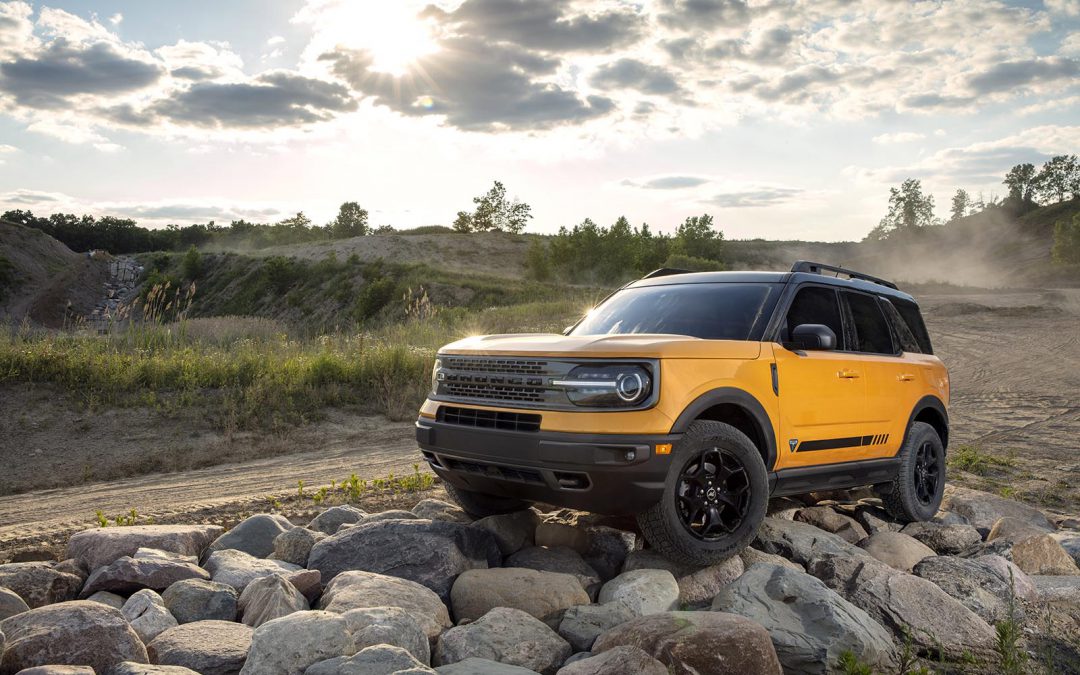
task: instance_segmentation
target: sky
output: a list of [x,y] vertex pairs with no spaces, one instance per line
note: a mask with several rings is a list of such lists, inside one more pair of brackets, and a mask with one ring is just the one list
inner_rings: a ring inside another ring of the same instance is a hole
[[620,216],[668,233],[688,216],[709,212],[728,238],[859,240],[885,215],[889,188],[918,177],[945,218],[955,189],[1002,197],[1001,177],[1013,164],[1080,152],[1080,0],[898,2],[894,0],[547,0],[187,0],[183,2],[52,0],[0,2],[0,208],[125,216],[151,227],[239,219],[268,223],[302,211],[318,223],[330,221],[343,201],[356,201],[369,210],[373,224],[402,228],[449,223],[498,179],[512,196],[533,206],[528,232],[552,232],[588,218],[606,226]]

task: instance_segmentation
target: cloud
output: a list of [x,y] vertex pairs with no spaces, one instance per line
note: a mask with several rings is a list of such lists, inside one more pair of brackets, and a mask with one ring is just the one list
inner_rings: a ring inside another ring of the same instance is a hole
[[190,81],[213,80],[227,78],[235,80],[243,79],[243,60],[225,46],[202,42],[193,42],[181,39],[177,43],[158,48],[155,53],[164,63],[173,78]]
[[1049,11],[1052,13],[1073,17],[1080,16],[1080,0],[1045,0],[1044,3]]
[[742,0],[660,0],[659,22],[665,26],[685,30],[711,29],[719,26],[734,27],[744,26],[750,22],[751,12],[746,2]]
[[1013,61],[997,64],[969,79],[968,85],[975,94],[980,95],[1014,90],[1032,85],[1062,81],[1069,83],[1080,81],[1080,62],[1073,59],[1052,57]]
[[623,58],[602,67],[595,72],[590,79],[592,86],[605,90],[616,89],[635,89],[645,94],[660,95],[671,95],[680,91],[680,86],[672,74],[662,67],[644,63],[635,59]]
[[119,26],[122,22],[124,18],[122,14],[118,12],[110,16],[108,20],[111,25],[115,26]]
[[792,201],[805,191],[799,188],[777,187],[761,187],[750,189],[733,189],[716,193],[701,202],[720,208],[756,208],[780,205]]
[[144,226],[162,226],[170,224],[204,223],[209,221],[228,222],[235,220],[246,220],[254,222],[276,222],[296,211],[284,205],[269,203],[235,203],[214,199],[199,199],[183,201],[165,200],[145,202],[109,201],[98,201],[86,200],[59,192],[51,192],[28,189],[19,189],[0,194],[0,208],[29,208],[42,213],[64,213],[89,214],[99,217],[108,215],[134,219]]
[[286,39],[282,36],[278,35],[272,37],[267,40],[266,44],[269,46],[273,46],[285,43]]
[[668,176],[660,176],[638,181],[628,179],[624,180],[621,184],[628,187],[659,190],[673,190],[697,187],[711,182],[710,178],[697,176],[679,175],[672,175]]
[[872,142],[885,145],[906,143],[920,140],[925,138],[925,134],[914,132],[896,132],[892,133],[884,133],[873,137]]
[[61,193],[55,193],[23,189],[18,189],[0,195],[0,204],[31,206],[43,204],[51,204],[70,200],[67,196]]

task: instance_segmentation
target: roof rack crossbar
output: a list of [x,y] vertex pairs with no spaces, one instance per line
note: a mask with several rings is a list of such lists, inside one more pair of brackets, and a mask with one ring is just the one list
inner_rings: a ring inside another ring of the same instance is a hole
[[802,272],[816,274],[822,274],[827,271],[832,272],[838,275],[842,274],[852,279],[858,279],[881,285],[898,291],[896,284],[886,280],[841,267],[829,265],[821,263],[799,260],[792,265],[791,272]]
[[690,270],[675,268],[660,268],[645,275],[642,279],[648,279],[666,276],[689,273],[691,272]]

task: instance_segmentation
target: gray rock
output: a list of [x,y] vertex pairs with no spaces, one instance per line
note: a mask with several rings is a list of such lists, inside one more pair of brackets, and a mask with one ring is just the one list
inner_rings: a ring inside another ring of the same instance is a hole
[[53,564],[48,562],[26,562],[0,565],[0,585],[18,594],[31,609],[75,599],[84,581],[83,577],[54,569]]
[[859,547],[878,560],[896,569],[907,572],[911,571],[915,564],[925,558],[935,556],[935,551],[914,538],[899,532],[886,532],[877,532],[859,543]]
[[244,624],[256,628],[271,620],[309,609],[307,599],[281,574],[273,574],[254,580],[245,587],[238,600],[238,608]]
[[495,607],[512,607],[523,611],[538,619],[545,620],[574,605],[590,604],[590,598],[576,578],[572,575],[521,568],[492,568],[465,571],[456,579],[451,592],[451,605],[457,622],[476,620]]
[[744,568],[742,559],[736,556],[716,565],[709,566],[678,577],[677,582],[680,593],[680,600],[683,605],[690,607],[698,607],[707,605],[720,590],[743,574]]
[[85,598],[99,591],[107,591],[119,594],[128,594],[144,588],[158,591],[162,591],[177,582],[187,579],[209,579],[210,575],[206,571],[194,564],[161,559],[122,557],[103,567],[97,569],[89,576],[79,596]]
[[603,525],[593,525],[585,528],[587,544],[583,557],[588,564],[597,570],[603,580],[609,580],[619,574],[628,555],[639,547],[638,537],[634,533]]
[[598,636],[610,629],[638,617],[637,612],[619,601],[600,605],[582,605],[569,608],[563,615],[558,628],[559,635],[569,642],[575,651],[589,650]]
[[137,559],[147,559],[164,560],[176,562],[184,562],[198,565],[199,560],[198,556],[182,554],[153,548],[141,547],[130,557]]
[[857,522],[861,525],[868,534],[873,534],[880,531],[898,531],[902,529],[903,525],[894,521],[892,516],[882,508],[876,505],[866,504],[857,504],[854,510],[853,516]]
[[1064,610],[1069,616],[1080,616],[1080,576],[1069,576],[1034,576],[1029,578],[1036,589],[1039,601],[1046,604],[1050,608]]
[[595,642],[592,651],[596,654],[601,654],[622,645],[636,646],[663,663],[674,673],[684,675],[711,673],[737,673],[741,675],[781,675],[781,667],[768,632],[762,626],[742,616],[718,612],[684,612],[680,611],[657,614],[638,618],[622,624],[602,634]]
[[418,661],[406,650],[386,643],[367,647],[352,656],[335,658],[317,663],[304,671],[304,675],[418,675],[436,672]]
[[368,523],[392,520],[419,520],[420,518],[412,512],[398,509],[385,511],[369,515],[362,522]]
[[294,572],[287,573],[286,577],[293,586],[305,596],[309,603],[315,602],[322,593],[321,574],[318,570],[302,570]]
[[0,632],[6,639],[0,664],[0,672],[15,673],[22,669],[45,665],[77,665],[90,666],[102,674],[123,661],[147,662],[147,651],[120,611],[102,604],[86,601],[73,601],[32,609],[0,622]]
[[[968,559],[949,556],[937,556],[924,559],[913,568],[915,575],[933,582],[940,588],[990,624],[1007,619],[1009,615],[1009,596],[1011,584],[1017,597],[1033,601],[1038,599],[1038,594],[1028,575],[1000,556],[984,556],[973,559]],[[1014,608],[1017,616],[1023,616],[1023,603],[1017,602]]]
[[956,514],[984,534],[988,533],[998,519],[1008,516],[1024,521],[1033,526],[1046,531],[1053,531],[1054,527],[1042,512],[1028,505],[981,491],[949,484],[945,488],[941,509]]
[[970,525],[962,524],[955,524],[949,525],[932,522],[914,522],[905,526],[901,531],[905,535],[911,536],[935,551],[938,555],[955,555],[973,548],[981,542],[982,538],[977,529]]
[[403,609],[396,607],[373,607],[347,611],[343,616],[347,623],[347,628],[353,640],[353,648],[357,650],[381,644],[399,647],[406,650],[422,664],[429,665],[431,658],[429,638],[416,620]]
[[828,673],[840,670],[839,661],[843,652],[850,652],[862,663],[870,665],[877,671],[891,670],[894,666],[894,648],[892,635],[866,613],[827,587],[819,580],[803,572],[780,566],[757,564],[718,593],[712,603],[712,610],[739,614],[755,621],[767,629],[785,673]]
[[352,524],[360,522],[369,515],[365,512],[351,505],[343,505],[330,508],[318,515],[308,524],[308,528],[329,535],[335,534],[343,524]]
[[176,620],[166,608],[161,597],[152,590],[144,589],[133,594],[125,603],[121,611],[142,642],[146,645],[161,633],[178,625]]
[[323,611],[297,612],[263,624],[253,634],[249,655],[242,671],[243,675],[290,675],[303,672],[314,664],[351,653],[352,643],[346,619],[340,615]]
[[545,675],[552,675],[571,653],[571,646],[543,622],[519,610],[508,608],[496,608],[474,622],[449,629],[439,638],[433,661],[438,665],[453,663],[472,657],[479,657],[532,669]]
[[1009,516],[1005,516],[997,520],[991,528],[986,537],[987,542],[1006,540],[1013,542],[1018,541],[1032,535],[1045,534],[1046,530],[1025,520]]
[[489,516],[475,521],[471,526],[486,530],[493,535],[503,555],[508,556],[534,544],[536,527],[539,521],[538,515],[532,508],[507,514]]
[[351,570],[374,572],[416,581],[435,591],[445,602],[449,601],[450,590],[456,577],[465,570],[500,566],[503,558],[494,538],[489,532],[458,523],[426,520],[397,520],[361,524],[319,542],[312,548],[307,567],[320,570],[324,582],[331,580],[339,573]]
[[131,662],[123,662],[111,670],[109,675],[199,675],[196,671],[180,666],[166,666],[160,665],[142,664]]
[[295,527],[275,537],[273,558],[303,567],[306,566],[310,551],[314,544],[326,537],[325,533],[301,527]]
[[213,552],[206,561],[204,567],[210,574],[213,581],[231,586],[239,593],[252,581],[258,578],[277,573],[292,573],[302,570],[298,566],[281,561],[256,558],[241,551],[227,549]]
[[205,675],[234,675],[241,672],[251,647],[253,631],[250,627],[238,623],[219,621],[201,621],[179,625],[162,633],[146,647],[152,664],[182,666]]
[[26,602],[15,592],[6,588],[0,587],[0,621],[29,610],[30,609]]
[[106,591],[99,591],[86,598],[86,600],[96,602],[119,609],[122,609],[125,601],[124,597],[120,595]]
[[535,670],[475,657],[471,657],[458,662],[437,667],[435,671],[440,675],[537,675]]
[[1074,560],[1080,566],[1080,533],[1066,531],[1053,533],[1051,535],[1066,551]]
[[389,606],[400,608],[414,618],[432,643],[447,628],[453,625],[446,606],[435,593],[423,585],[403,579],[368,572],[350,571],[338,575],[326,588],[319,602],[319,608],[331,612],[343,614],[354,609]]
[[639,616],[665,612],[678,608],[680,593],[680,589],[674,577],[667,570],[634,570],[619,575],[603,585],[598,598],[599,603],[618,602],[623,603]]
[[836,535],[804,523],[772,518],[764,518],[753,547],[768,553],[778,555],[805,566],[813,558],[828,554],[833,554],[860,557],[867,557],[865,552]]
[[84,569],[93,570],[106,565],[120,558],[133,556],[139,548],[152,548],[190,556],[200,556],[210,543],[225,530],[218,525],[143,525],[139,526],[100,528],[82,531],[72,536],[68,543],[66,557],[76,559]]
[[231,585],[199,579],[191,579],[175,583],[167,588],[162,595],[166,607],[180,624],[211,620],[226,621],[235,621],[237,614],[238,593]]
[[558,671],[558,675],[623,675],[631,673],[638,675],[668,675],[669,671],[666,665],[657,660],[640,648],[635,646],[617,646],[601,654],[577,661],[565,666]]
[[95,675],[94,669],[88,666],[74,665],[46,665],[21,670],[17,675]]
[[869,535],[867,532],[854,518],[840,513],[828,506],[816,506],[799,510],[795,515],[794,520],[812,525],[828,532],[835,534],[853,545]]
[[592,652],[584,651],[586,652],[578,652],[572,655],[564,662],[563,667],[570,665],[578,661],[593,657]]
[[579,553],[572,549],[564,547],[546,548],[535,546],[525,548],[509,556],[504,563],[506,567],[528,568],[543,571],[570,574],[576,577],[590,596],[594,598],[599,591],[601,582],[598,572],[585,562]]
[[658,569],[670,571],[676,578],[693,572],[696,568],[671,561],[653,549],[644,549],[630,552],[625,559],[621,572],[627,572],[642,569]]
[[256,558],[264,558],[274,553],[274,541],[276,537],[292,528],[292,524],[284,516],[273,514],[257,514],[245,519],[216,539],[210,546],[207,552],[212,553],[216,551],[231,550],[243,551]]
[[427,498],[418,502],[412,511],[418,518],[439,521],[462,523],[469,523],[473,521],[459,506],[440,500]]
[[791,561],[779,555],[767,553],[763,552],[751,547],[747,547],[740,552],[739,556],[743,563],[744,569],[747,569],[755,564],[762,563],[777,565],[800,571],[805,571],[805,566]]

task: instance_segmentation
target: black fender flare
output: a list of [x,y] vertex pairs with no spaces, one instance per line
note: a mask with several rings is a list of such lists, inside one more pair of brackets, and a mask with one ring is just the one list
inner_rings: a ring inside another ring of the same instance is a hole
[[913,408],[909,416],[908,422],[905,428],[904,437],[900,447],[903,448],[906,444],[911,427],[917,416],[925,410],[930,409],[936,412],[940,417],[945,429],[945,433],[941,439],[944,448],[947,450],[948,444],[948,440],[949,419],[947,409],[945,405],[941,399],[934,395],[926,395],[919,400]]
[[765,463],[767,471],[773,471],[777,458],[777,450],[775,434],[771,420],[763,405],[752,395],[744,390],[733,387],[721,387],[703,393],[687,406],[673,424],[670,433],[681,434],[706,410],[716,405],[725,404],[734,404],[750,415],[765,442]]

